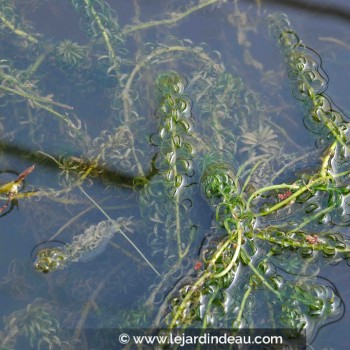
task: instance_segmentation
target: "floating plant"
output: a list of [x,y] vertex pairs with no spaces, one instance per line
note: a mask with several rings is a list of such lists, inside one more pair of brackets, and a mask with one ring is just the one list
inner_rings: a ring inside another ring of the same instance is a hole
[[[15,200],[23,202],[19,215],[28,211],[27,226],[33,225],[34,239],[33,266],[28,278],[22,270],[27,261],[12,260],[7,277],[0,278],[0,286],[28,303],[27,309],[10,312],[0,336],[0,348],[17,349],[25,337],[32,348],[44,346],[50,349],[93,348],[113,348],[115,336],[96,335],[94,339],[82,335],[85,328],[160,327],[169,331],[202,328],[253,329],[258,328],[289,329],[291,337],[305,336],[310,343],[320,328],[341,318],[345,309],[336,287],[319,273],[322,266],[348,260],[350,248],[345,229],[349,226],[350,164],[349,143],[349,123],[345,114],[326,93],[330,81],[319,54],[301,41],[285,14],[267,15],[270,40],[275,40],[284,60],[293,96],[302,109],[303,119],[293,123],[306,126],[318,149],[302,147],[271,116],[269,102],[251,89],[237,73],[241,69],[225,68],[221,53],[208,46],[172,36],[157,42],[146,42],[142,35],[146,29],[175,25],[197,11],[228,6],[231,14],[222,14],[237,30],[237,45],[242,47],[244,65],[261,73],[264,66],[254,57],[248,33],[256,31],[258,23],[248,24],[248,12],[240,10],[238,1],[208,0],[188,3],[179,9],[169,1],[166,18],[143,23],[138,0],[132,2],[135,12],[135,23],[121,26],[114,10],[106,1],[70,0],[86,36],[84,41],[68,38],[53,39],[36,32],[16,1],[0,1],[0,32],[5,50],[0,62],[0,128],[3,153],[16,154],[36,165],[26,168],[16,179],[0,185],[0,214]],[[33,181],[33,191],[18,192],[24,181]],[[264,78],[272,85],[278,74],[265,72]],[[76,96],[87,102],[85,107],[74,103]],[[45,298],[56,300],[60,305],[38,298],[47,291]],[[293,152],[284,147],[283,140],[295,148]],[[117,297],[118,293],[125,293],[127,302]],[[48,4],[54,14],[57,9],[54,4]],[[283,115],[282,102],[276,114]],[[62,271],[46,275],[36,272]],[[16,283],[23,285],[23,291],[18,290]],[[7,219],[15,212],[6,211]],[[262,8],[257,0],[259,16]],[[97,119],[101,112],[106,118]],[[274,104],[281,97],[276,94]]]
[[[33,257],[34,261],[33,263],[36,270],[45,273],[50,272],[67,267],[71,262],[85,262],[94,259],[104,251],[109,241],[116,233],[122,229],[127,229],[127,220],[120,219],[116,221],[112,220],[107,220],[99,222],[97,225],[93,225],[83,231],[84,233],[73,237],[72,243],[66,244],[62,246],[44,247],[39,246],[40,250],[36,251]],[[56,242],[46,242],[51,244]]]

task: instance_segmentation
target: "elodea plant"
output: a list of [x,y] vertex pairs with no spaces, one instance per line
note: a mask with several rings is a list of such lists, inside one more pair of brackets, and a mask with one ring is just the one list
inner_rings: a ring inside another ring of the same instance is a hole
[[[106,348],[114,346],[115,332],[108,337],[101,331],[91,338],[83,336],[86,328],[158,327],[169,332],[174,330],[224,328],[235,330],[260,328],[290,329],[289,337],[306,336],[310,342],[319,328],[343,316],[344,305],[332,282],[318,276],[321,266],[350,258],[350,246],[343,229],[349,226],[350,164],[348,119],[326,93],[328,80],[318,53],[304,44],[293,29],[286,15],[278,13],[267,16],[270,36],[276,43],[284,60],[293,95],[303,110],[305,126],[316,140],[318,150],[301,148],[300,152],[288,152],[282,147],[281,138],[293,142],[287,131],[270,120],[267,104],[239,78],[234,69],[227,69],[219,52],[172,35],[162,42],[144,42],[140,36],[147,30],[175,24],[206,7],[219,8],[227,1],[211,0],[191,2],[177,9],[171,4],[163,19],[142,22],[140,2],[134,1],[135,23],[122,27],[107,1],[70,0],[86,36],[83,44],[70,39],[56,40],[36,32],[15,1],[0,0],[0,25],[4,51],[0,66],[1,138],[2,158],[14,154],[35,164],[19,174],[13,170],[0,187],[0,195],[4,202],[0,209],[1,218],[11,217],[16,204],[20,203],[28,217],[25,221],[36,225],[28,252],[33,248],[31,273],[26,262],[13,260],[6,275],[0,281],[0,289],[8,291],[12,297],[27,301],[26,308],[10,312],[0,336],[0,349],[13,349],[28,338],[31,348],[45,346],[50,349]],[[252,55],[247,34],[255,28],[247,24],[248,12],[240,9],[237,1],[232,1],[228,22],[235,27],[246,65],[261,71],[262,66]],[[92,96],[102,116],[81,117]],[[76,95],[84,100],[83,106],[74,106]],[[40,173],[45,168],[56,171],[57,176]],[[34,269],[38,283],[29,280]],[[21,191],[32,182],[37,184],[28,190]],[[56,95],[65,102],[56,102]]]

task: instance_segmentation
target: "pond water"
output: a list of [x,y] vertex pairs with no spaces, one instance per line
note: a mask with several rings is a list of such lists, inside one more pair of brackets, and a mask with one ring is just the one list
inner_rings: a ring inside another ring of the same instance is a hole
[[348,118],[350,111],[348,67],[350,60],[350,6],[346,0],[318,1],[211,0],[179,1],[136,0],[102,1],[5,0],[0,2],[0,132],[1,142],[0,193],[1,197],[0,282],[1,349],[119,349],[118,330],[162,327],[169,328],[290,328],[305,336],[310,349],[345,349],[350,340],[346,309],[350,304],[348,259],[350,250],[348,195],[349,181]]

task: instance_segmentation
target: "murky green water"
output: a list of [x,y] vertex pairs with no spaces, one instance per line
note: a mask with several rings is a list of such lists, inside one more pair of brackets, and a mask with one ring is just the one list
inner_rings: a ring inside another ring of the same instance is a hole
[[[350,9],[345,0],[303,5],[298,1],[145,1],[8,1],[0,1],[0,86],[1,188],[0,287],[2,320],[0,338],[1,349],[118,349],[117,329],[162,327],[209,328],[294,328],[295,332],[305,333],[309,344],[315,349],[345,349],[347,344],[349,252],[348,165],[348,68],[350,48],[347,25]],[[271,15],[281,11],[289,17],[290,27],[278,27],[273,35]],[[116,330],[107,336],[99,336],[98,329]],[[298,35],[305,47],[297,42],[290,44]],[[19,175],[35,163],[35,169]],[[318,122],[313,116],[324,111]],[[322,108],[314,101],[323,98]]]

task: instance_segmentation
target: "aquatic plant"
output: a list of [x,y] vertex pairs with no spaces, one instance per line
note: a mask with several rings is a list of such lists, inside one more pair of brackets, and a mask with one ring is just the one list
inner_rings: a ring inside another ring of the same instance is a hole
[[127,229],[126,220],[120,219],[116,221],[112,220],[101,221],[97,225],[93,225],[83,231],[84,233],[73,237],[72,243],[66,244],[62,247],[44,248],[39,250],[34,257],[34,265],[37,271],[44,272],[49,272],[66,267],[70,262],[83,262],[93,259],[103,252],[111,238],[121,229]]
[[[0,194],[4,194],[3,193],[7,195],[7,199],[5,203],[1,208],[0,206],[0,214],[5,210],[12,201],[14,201],[18,194],[19,189],[23,184],[24,179],[34,170],[35,166],[33,164],[32,166],[28,168],[24,171],[18,175],[16,179],[5,184],[0,186]],[[27,194],[22,195],[22,197],[27,196],[25,195],[30,196],[30,193],[25,193]]]
[[[172,36],[147,42],[142,36],[144,31],[173,26],[199,10],[219,8],[226,1],[208,0],[188,3],[177,8],[177,3],[159,4],[167,9],[165,18],[142,22],[142,3],[132,1],[135,13],[134,23],[121,26],[114,8],[105,1],[74,0],[70,2],[79,17],[85,40],[48,38],[38,33],[15,2],[4,0],[0,2],[0,29],[7,47],[0,63],[1,141],[2,156],[18,154],[36,165],[36,170],[27,178],[35,166],[28,168],[15,179],[5,179],[0,187],[3,212],[15,200],[20,200],[27,233],[31,227],[33,234],[26,250],[37,244],[33,252],[33,264],[36,271],[56,273],[28,276],[10,265],[8,276],[0,280],[0,286],[22,300],[41,294],[60,303],[57,309],[52,302],[34,300],[23,310],[10,312],[0,338],[2,347],[15,348],[24,334],[32,347],[63,348],[78,344],[83,348],[114,345],[115,335],[98,334],[91,340],[83,328],[148,327],[163,327],[168,330],[192,328],[289,328],[293,337],[306,334],[309,342],[322,326],[341,317],[345,307],[334,285],[318,275],[321,266],[348,260],[350,253],[345,227],[349,226],[349,126],[347,118],[326,93],[329,80],[318,54],[302,42],[284,14],[269,15],[269,31],[284,57],[293,95],[302,105],[305,126],[316,139],[317,149],[308,155],[306,147],[297,145],[302,154],[290,151],[282,141],[295,145],[291,133],[283,128],[283,103],[275,107],[280,120],[273,119],[269,103],[238,75],[239,68],[225,67],[222,53],[208,46]],[[227,5],[233,13],[221,15],[236,29],[237,42],[242,48],[243,65],[260,72],[264,67],[253,54],[249,33],[256,31],[258,23],[251,23],[247,12],[235,1]],[[18,192],[24,181],[36,190]],[[85,101],[81,106],[74,101],[77,97]],[[38,279],[37,286],[26,278]],[[273,72],[268,80],[279,79]],[[125,303],[118,293],[130,299]]]
[[[334,111],[330,110],[331,121],[325,118],[319,119],[330,132],[326,134],[329,145],[318,172],[308,179],[307,183],[297,180],[290,185],[286,184],[268,186],[255,191],[249,196],[244,193],[251,175],[246,180],[242,188],[233,169],[228,164],[215,162],[208,165],[202,176],[201,185],[203,194],[215,208],[215,216],[218,227],[225,230],[227,236],[211,249],[206,250],[203,256],[203,270],[189,284],[186,280],[178,291],[173,291],[167,299],[169,307],[163,322],[170,328],[190,326],[240,328],[254,323],[255,327],[267,326],[265,319],[262,325],[254,315],[256,310],[247,307],[257,292],[259,299],[274,298],[274,306],[269,309],[275,328],[291,327],[297,335],[306,332],[309,337],[317,324],[322,324],[330,317],[335,317],[342,313],[342,302],[331,288],[319,284],[311,278],[307,287],[303,287],[299,282],[288,279],[277,273],[278,265],[273,269],[268,261],[275,255],[287,250],[300,250],[302,256],[309,258],[313,256],[315,251],[322,251],[325,258],[332,259],[341,255],[346,259],[350,251],[342,236],[314,231],[311,234],[304,230],[315,221],[324,226],[331,220],[337,222],[337,214],[344,211],[344,201],[348,195],[347,181],[349,170],[342,171],[337,167],[332,166],[336,160],[336,154],[342,154],[342,164],[349,161],[345,149],[348,142],[346,135],[342,130],[346,130],[348,123]],[[278,212],[288,205],[298,206],[306,215],[299,224],[281,226],[269,223],[268,217],[263,224],[256,226],[256,220],[277,213],[274,220],[285,217]],[[289,46],[286,55],[291,70],[298,69],[300,60],[306,61],[309,52],[299,51],[300,41],[296,41]],[[323,94],[325,88],[319,89],[316,81],[316,87],[307,84],[307,100],[311,106],[306,115],[315,113],[316,100],[326,98]],[[290,36],[294,37],[291,28],[280,25],[278,14],[271,18],[273,31],[279,39]],[[262,198],[256,201],[265,191],[285,189],[284,193],[277,193],[274,200]],[[318,77],[311,72],[319,70],[319,65],[311,64],[305,68],[307,76]],[[305,83],[304,71],[300,68],[300,76],[295,73],[292,77],[299,84],[299,80]],[[245,137],[251,143],[255,139],[253,133]],[[341,185],[334,186],[334,182],[341,178]],[[233,293],[241,290],[243,284],[245,293]],[[267,288],[261,296],[261,287]],[[272,247],[268,247],[264,242],[272,243]],[[303,283],[308,280],[305,275]],[[343,151],[336,151],[339,147]]]
[[57,53],[56,55],[61,59],[64,64],[71,65],[76,65],[80,63],[84,58],[85,52],[84,48],[78,44],[73,42],[70,40],[64,40],[57,45],[56,49]]
[[3,293],[7,293],[11,295],[15,299],[21,300],[25,300],[29,298],[30,293],[34,288],[31,282],[27,280],[26,276],[28,271],[28,266],[22,261],[17,260],[13,260],[9,266],[7,275],[3,276],[0,281],[0,288]]
[[69,264],[73,262],[85,262],[93,259],[103,252],[112,237],[117,233],[118,233],[125,237],[140,254],[157,274],[160,274],[158,272],[126,235],[124,231],[131,231],[130,227],[131,223],[131,219],[118,218],[116,221],[109,218],[108,220],[102,221],[97,224],[85,229],[83,234],[77,235],[73,237],[72,243],[66,244],[62,246],[43,248],[39,245],[40,250],[37,251],[33,257],[34,262],[33,263],[37,271],[46,273],[49,272],[64,268]]
[[280,147],[279,143],[276,140],[277,136],[269,126],[264,127],[260,124],[257,131],[247,132],[242,135],[242,142],[245,146],[240,148],[240,152],[248,152],[251,156],[255,155],[257,151],[263,154],[277,153]]
[[29,345],[33,348],[34,346],[39,349],[44,346],[49,349],[54,349],[62,346],[61,341],[57,335],[59,328],[59,322],[52,316],[53,306],[40,299],[36,299],[33,303],[29,304],[25,309],[16,311],[14,312],[6,318],[6,327],[0,335],[1,348],[10,349],[14,347],[18,337],[26,337],[29,341]]
[[158,75],[157,84],[159,104],[155,114],[159,121],[159,132],[151,138],[160,149],[157,156],[159,160],[157,164],[158,172],[143,188],[141,194],[141,203],[144,208],[144,216],[146,220],[154,214],[156,205],[159,221],[166,224],[166,251],[173,251],[172,242],[176,242],[177,257],[181,262],[189,251],[195,232],[195,227],[191,224],[188,212],[190,205],[184,196],[193,182],[192,178],[194,174],[193,159],[196,154],[193,137],[193,122],[191,114],[191,101],[184,93],[186,82],[177,72],[169,72]]
[[[328,85],[328,77],[322,68],[321,59],[317,53],[309,47],[305,46],[291,27],[287,17],[281,14],[281,15],[270,16],[270,30],[272,35],[278,37],[278,44],[284,55],[286,61],[289,67],[289,75],[293,82],[293,95],[298,99],[304,102],[305,106],[305,114],[304,123],[307,128],[316,133],[324,133],[323,137],[328,139],[335,137],[339,144],[345,148],[342,150],[348,154],[347,139],[347,125],[342,111],[336,109],[331,100],[325,93]],[[321,131],[328,129],[328,135]]]

